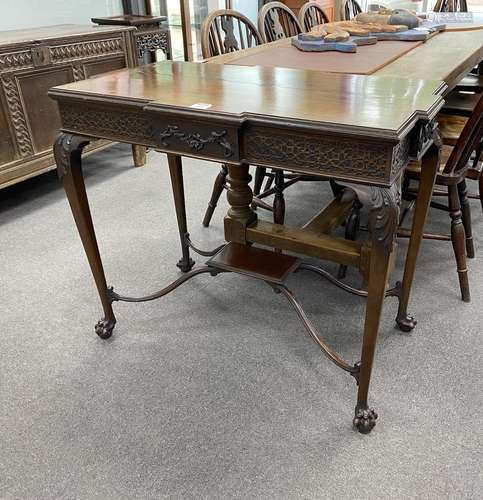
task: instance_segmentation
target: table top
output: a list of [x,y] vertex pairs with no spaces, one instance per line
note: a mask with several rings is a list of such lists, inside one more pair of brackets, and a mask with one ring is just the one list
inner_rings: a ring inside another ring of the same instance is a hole
[[439,23],[446,23],[446,31],[463,31],[483,29],[483,12],[429,12],[426,16],[431,21]]
[[189,117],[208,117],[229,120],[258,122],[269,119],[284,124],[295,123],[299,125],[305,123],[313,129],[385,138],[394,140],[407,132],[419,118],[426,118],[434,116],[442,104],[442,98],[436,94],[441,90],[441,82],[392,77],[328,74],[313,71],[284,68],[256,67],[180,62],[161,62],[132,69],[120,70],[52,89],[50,95],[58,99],[80,99],[84,102],[107,102],[144,108],[149,107],[150,112],[166,113],[174,110]]
[[[377,75],[426,80],[430,79],[444,81],[449,87],[453,87],[469,69],[483,59],[483,30],[470,31],[444,32],[434,36],[423,44],[412,45],[411,50],[373,73]],[[307,67],[306,60],[320,61],[320,71],[324,71],[325,61],[334,57],[333,53],[324,53],[312,54],[297,51],[299,58],[281,58],[276,55],[291,46],[291,39],[284,39],[271,43],[208,59],[206,63],[235,64],[239,61],[243,64],[256,65],[272,65],[271,56],[272,52],[277,61],[278,66],[294,68]],[[340,70],[346,72],[358,66],[357,59],[371,54],[371,49],[377,52],[377,45],[392,43],[382,41],[373,46],[359,47],[359,53],[347,54],[335,53],[345,61],[345,67]],[[311,69],[317,69],[317,64],[312,62]],[[411,42],[397,42],[410,44]]]

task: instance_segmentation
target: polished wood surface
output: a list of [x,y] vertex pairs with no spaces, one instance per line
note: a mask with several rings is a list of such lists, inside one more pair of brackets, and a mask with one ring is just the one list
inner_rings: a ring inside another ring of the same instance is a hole
[[[433,37],[423,44],[417,46],[397,59],[377,71],[373,76],[389,76],[401,78],[444,81],[450,87],[454,87],[469,70],[483,59],[483,30],[463,32],[443,32]],[[224,64],[231,63],[236,64],[237,60],[263,52],[269,52],[278,48],[287,47],[291,44],[290,40],[280,40],[270,44],[266,44],[248,51],[241,51],[235,54],[229,54],[213,58],[206,62]],[[321,53],[318,57],[323,58],[328,53]],[[300,58],[310,55],[302,52]],[[352,54],[338,54],[345,57]]]
[[[405,132],[419,117],[419,112],[433,114],[443,102],[437,95],[441,83],[434,81],[409,80],[389,77],[327,74],[322,80],[318,72],[282,68],[256,67],[240,67],[228,65],[175,62],[163,62],[128,70],[122,70],[84,81],[55,88],[50,93],[60,98],[67,96],[79,97],[86,103],[100,95],[104,101],[131,103],[135,105],[148,105],[151,110],[168,110],[172,107],[183,108],[192,116],[209,117],[217,114],[230,115],[241,119],[248,116],[255,122],[258,116],[269,116],[280,122],[312,122],[314,127],[336,131],[364,133],[380,137],[397,137]],[[210,105],[209,109],[197,109],[193,106],[202,103]]]
[[407,78],[434,79],[445,81],[449,87],[453,87],[475,66],[483,59],[483,29],[479,30],[450,32],[443,32],[433,37],[425,43],[379,71],[377,75],[392,76],[403,75]]

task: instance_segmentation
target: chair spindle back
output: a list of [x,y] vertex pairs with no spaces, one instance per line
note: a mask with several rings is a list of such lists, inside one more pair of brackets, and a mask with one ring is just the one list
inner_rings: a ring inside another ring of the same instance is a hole
[[294,36],[303,32],[303,30],[296,16],[287,6],[282,3],[277,1],[266,3],[260,10],[258,16],[258,23],[259,31],[263,39],[267,42],[271,42],[277,40]]
[[310,1],[303,5],[300,10],[298,18],[300,23],[305,32],[310,32],[313,27],[329,22],[328,17],[325,12],[322,8],[318,3],[314,1]]
[[212,57],[248,48],[262,44],[263,40],[253,23],[244,15],[234,10],[217,10],[209,15],[203,23],[201,31],[201,37],[202,53],[204,58]]

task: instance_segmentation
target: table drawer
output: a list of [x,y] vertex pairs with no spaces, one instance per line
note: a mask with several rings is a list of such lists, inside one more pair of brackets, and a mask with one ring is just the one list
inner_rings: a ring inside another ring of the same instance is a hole
[[239,158],[238,141],[238,128],[232,125],[227,126],[224,124],[217,125],[199,121],[184,121],[177,119],[173,119],[162,117],[157,117],[153,129],[153,138],[156,145],[162,151],[178,153],[190,156],[201,156],[224,162],[237,162]]

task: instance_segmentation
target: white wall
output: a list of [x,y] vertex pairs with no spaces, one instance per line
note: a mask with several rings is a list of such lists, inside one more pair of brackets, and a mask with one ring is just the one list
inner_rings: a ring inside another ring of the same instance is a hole
[[90,18],[120,14],[122,13],[122,0],[0,0],[0,31],[7,30],[29,28],[59,24],[92,24]]

